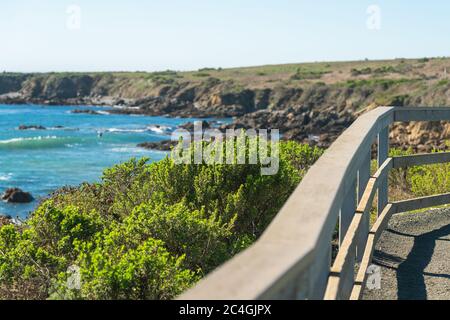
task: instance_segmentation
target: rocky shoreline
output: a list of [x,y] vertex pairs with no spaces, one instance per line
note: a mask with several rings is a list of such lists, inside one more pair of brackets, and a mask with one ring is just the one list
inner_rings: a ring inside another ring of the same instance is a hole
[[[233,129],[279,129],[285,139],[291,139],[327,148],[356,118],[351,112],[345,111],[337,112],[332,108],[320,112],[304,106],[296,106],[280,110],[270,110],[264,109],[245,113],[236,110],[236,105],[227,111],[223,110],[198,109],[193,105],[174,106],[155,98],[151,98],[140,100],[125,100],[117,98],[106,97],[102,98],[84,98],[57,100],[28,99],[24,98],[5,99],[0,97],[0,103],[7,104],[29,104],[58,105],[80,105],[109,107],[106,113],[113,114],[161,116],[188,118],[194,118],[233,117],[233,123],[219,127],[220,130]],[[81,114],[101,115],[105,113],[89,109],[74,109],[70,113]],[[40,126],[24,127],[19,130],[45,130]],[[172,101],[173,105],[178,102]]]
[[[98,75],[63,75],[53,74],[37,75],[33,74],[13,75],[0,77],[0,103],[7,104],[78,105],[95,106],[109,106],[108,113],[119,114],[161,116],[191,118],[232,117],[234,122],[226,128],[257,128],[265,129],[276,128],[288,139],[294,139],[327,147],[354,119],[353,114],[355,107],[347,108],[344,101],[329,101],[328,95],[347,95],[344,90],[337,90],[318,85],[313,85],[308,88],[247,88],[238,86],[231,80],[224,81],[213,78],[190,82],[168,82],[173,75],[168,73],[165,81],[153,79],[145,91],[137,93],[135,87],[143,80],[138,77],[131,80],[123,77],[106,74]],[[74,109],[74,113],[101,114],[97,111]],[[118,82],[120,86],[112,85]]]
[[[4,191],[4,193],[0,195],[0,200],[10,204],[24,204],[29,203],[35,201],[34,197],[28,192],[23,191],[19,188],[9,188]],[[0,226],[8,224],[15,223],[15,219],[10,216],[0,212]]]
[[[345,109],[338,113],[333,107],[321,111],[303,106],[295,106],[280,110],[270,110],[264,109],[238,115],[231,113],[214,112],[189,107],[176,109],[169,112],[164,108],[151,108],[141,105],[142,101],[128,100],[108,97],[91,99],[87,98],[60,100],[56,101],[21,99],[6,100],[0,96],[0,103],[7,104],[28,104],[88,106],[97,106],[108,107],[107,113],[112,114],[161,116],[187,118],[233,117],[232,123],[216,127],[222,131],[229,129],[279,129],[283,136],[283,140],[294,140],[325,148],[329,147],[342,132],[351,125],[361,112],[352,112]],[[434,149],[442,150],[447,149],[446,141],[450,136],[450,124],[443,122],[437,123],[419,123],[395,124],[392,128],[390,136],[392,146],[405,149],[411,148],[414,152],[429,152]],[[143,143],[138,147],[163,151],[169,151],[174,144],[169,141]],[[90,109],[75,109],[70,112],[77,114],[89,114],[102,115],[106,113]],[[21,125],[18,130],[47,130],[41,125]],[[209,123],[203,120],[203,129],[209,128]],[[187,127],[186,129],[192,132],[193,128]],[[153,98],[145,100],[155,102]]]
[[[291,139],[326,148],[362,113],[379,105],[437,105],[450,104],[450,97],[447,93],[448,86],[443,85],[432,77],[404,79],[370,79],[354,80],[356,76],[348,75],[352,80],[345,82],[328,83],[308,80],[295,84],[278,82],[274,85],[267,81],[265,85],[244,85],[233,80],[210,77],[192,80],[184,79],[179,73],[166,71],[161,73],[129,75],[115,74],[8,74],[0,76],[0,103],[7,104],[78,105],[110,107],[107,112],[113,114],[143,115],[191,118],[232,117],[234,122],[221,128],[270,129],[279,129],[284,139]],[[424,135],[423,127],[413,124],[401,124],[395,126],[392,141],[395,146],[406,148],[410,146],[419,151],[442,146],[450,131],[450,124],[433,125],[433,133]],[[73,109],[73,113],[105,114],[94,110]],[[430,87],[425,92],[419,90],[419,83]],[[334,73],[336,79],[342,78],[342,70]],[[414,137],[405,137],[405,132],[411,133]],[[417,62],[417,69],[424,63]]]

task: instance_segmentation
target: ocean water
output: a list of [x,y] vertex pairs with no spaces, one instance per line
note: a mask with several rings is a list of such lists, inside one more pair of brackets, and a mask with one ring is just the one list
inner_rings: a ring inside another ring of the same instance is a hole
[[[10,204],[0,201],[0,215],[8,215],[24,219],[36,206],[38,201],[53,191],[63,186],[76,186],[83,182],[98,182],[104,169],[118,163],[126,161],[132,157],[149,157],[151,161],[157,161],[165,157],[167,153],[139,148],[135,145],[142,142],[167,140],[178,125],[198,120],[194,118],[186,119],[159,117],[120,115],[107,114],[107,108],[101,107],[18,105],[0,105],[0,193],[11,187],[17,187],[32,194],[37,200],[29,204]],[[104,115],[74,114],[70,110],[85,108],[100,111]],[[48,130],[18,130],[19,125],[43,125]]]

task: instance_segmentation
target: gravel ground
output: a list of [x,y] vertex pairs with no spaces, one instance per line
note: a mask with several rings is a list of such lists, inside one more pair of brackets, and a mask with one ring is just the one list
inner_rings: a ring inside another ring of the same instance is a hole
[[433,210],[421,213],[409,213],[392,216],[388,229],[384,232],[377,245],[373,262],[381,268],[381,290],[365,290],[363,299],[374,300],[450,300],[450,208]]

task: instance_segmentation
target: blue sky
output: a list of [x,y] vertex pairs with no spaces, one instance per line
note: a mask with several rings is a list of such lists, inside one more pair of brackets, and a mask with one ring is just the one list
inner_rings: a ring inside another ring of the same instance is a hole
[[[312,61],[325,61],[394,58],[399,57],[450,56],[450,2],[442,0],[419,1],[393,0],[376,1],[352,0],[173,0],[23,0],[4,1],[0,1],[0,70],[29,72],[33,71],[108,71],[127,70],[131,71],[178,70],[193,70],[204,67],[230,67]],[[368,28],[367,21],[375,16],[366,12],[370,5],[376,5],[380,14],[375,17],[380,29]],[[67,9],[73,4],[81,10],[79,15]]]

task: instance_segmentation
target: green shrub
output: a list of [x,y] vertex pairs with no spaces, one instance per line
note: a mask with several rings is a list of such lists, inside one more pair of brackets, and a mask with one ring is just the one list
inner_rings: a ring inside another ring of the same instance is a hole
[[409,95],[405,94],[406,95],[400,95],[393,97],[390,103],[388,104],[391,106],[403,106],[407,105],[408,99],[409,101],[411,97]]
[[372,74],[373,70],[371,69],[373,68],[368,67],[361,69],[357,69],[355,68],[351,69],[351,75],[354,76],[365,75]]
[[192,74],[196,77],[210,77],[210,74],[206,72],[199,72]]
[[298,68],[295,74],[291,76],[290,80],[309,80],[318,79],[322,78],[322,76],[328,73],[329,73],[329,71],[319,70],[310,70],[299,68]]
[[[420,197],[445,193],[450,192],[450,163],[443,163],[441,164],[425,165],[396,169],[392,170],[390,176],[390,185],[393,187],[402,188],[406,193],[410,193],[416,197]],[[399,156],[412,155],[413,153],[412,149],[404,151],[397,149],[392,149],[390,152],[391,156]],[[432,152],[443,152],[436,150]]]
[[390,73],[400,73],[400,67],[388,66],[381,66],[383,67],[376,68],[374,71],[374,72],[379,74]]
[[186,289],[199,278],[192,272],[183,267],[184,256],[177,257],[167,251],[163,241],[150,238],[140,242],[133,241],[127,230],[114,230],[92,243],[80,243],[77,247],[79,254],[77,261],[81,271],[82,290],[68,289],[66,283],[67,274],[63,272],[59,274],[55,285],[51,288],[50,295],[53,299],[75,298],[82,299],[169,299]]
[[[300,181],[307,170],[322,154],[322,150],[293,142],[281,142],[280,147],[280,159],[279,172],[274,176],[261,176],[261,165],[219,164],[176,164],[173,159],[168,157],[159,162],[148,164],[146,159],[134,159],[106,170],[99,184],[84,184],[79,187],[61,189],[41,205],[22,226],[7,225],[0,228],[0,299],[171,299],[197,282],[204,275],[250,245],[260,236]],[[81,278],[81,288],[70,289],[66,284],[69,277],[68,268],[75,265],[79,267]]]

